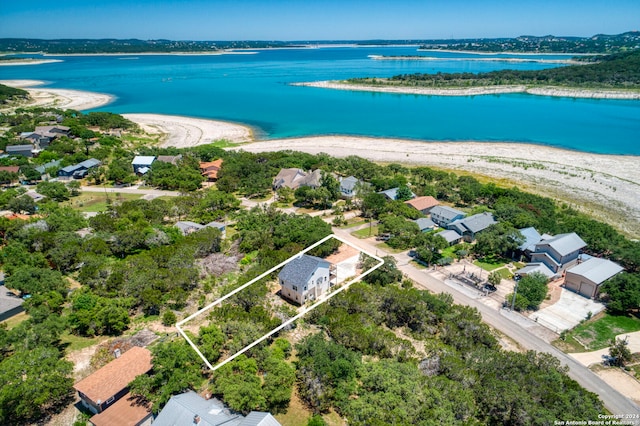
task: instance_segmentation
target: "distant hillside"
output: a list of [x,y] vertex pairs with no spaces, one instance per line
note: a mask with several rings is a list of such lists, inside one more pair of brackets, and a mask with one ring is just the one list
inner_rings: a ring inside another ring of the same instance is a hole
[[600,34],[589,37],[562,37],[550,35],[538,37],[525,35],[515,38],[445,40],[436,40],[426,41],[422,44],[421,49],[451,50],[488,52],[511,52],[534,53],[616,53],[640,48],[640,32],[632,31],[616,35],[606,35]]
[[89,54],[112,53],[188,53],[213,52],[226,49],[279,47],[290,46],[290,43],[275,41],[182,41],[160,40],[147,40],[129,39],[125,40],[111,39],[61,39],[51,40],[35,39],[5,38],[0,40],[0,52],[31,53],[41,52],[51,54]]
[[599,57],[600,61],[594,64],[569,66],[540,70],[525,71],[511,70],[503,70],[477,74],[469,73],[406,74],[392,77],[387,79],[375,78],[361,78],[347,80],[351,84],[423,87],[463,87],[513,85],[534,85],[602,88],[628,88],[635,89],[640,88],[640,50],[622,53]]
[[19,97],[24,97],[28,96],[28,92],[24,90],[10,87],[5,85],[0,84],[0,104],[6,103],[9,100]]

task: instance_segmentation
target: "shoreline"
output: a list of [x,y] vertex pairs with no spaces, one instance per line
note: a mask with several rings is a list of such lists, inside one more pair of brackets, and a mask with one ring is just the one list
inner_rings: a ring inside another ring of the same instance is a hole
[[484,51],[462,50],[446,49],[422,49],[418,48],[417,51],[428,51],[437,52],[458,53],[470,54],[483,55],[516,55],[549,56],[558,56],[562,55],[569,56],[595,56],[611,54],[612,53],[577,53],[555,52],[526,52],[504,51],[494,51],[490,52]]
[[596,99],[640,100],[640,91],[623,91],[612,89],[589,89],[554,87],[529,87],[525,85],[483,86],[464,88],[439,88],[388,86],[376,86],[353,84],[337,81],[318,81],[314,82],[307,82],[289,83],[294,86],[312,87],[337,90],[389,93],[434,96],[471,96],[519,93],[537,96],[545,96]]
[[116,98],[112,95],[100,93],[68,89],[44,88],[36,87],[46,84],[46,82],[37,80],[0,80],[0,84],[12,87],[26,90],[33,100],[20,107],[32,107],[38,106],[45,107],[53,107],[63,109],[74,109],[79,111],[97,108],[113,102]]
[[570,59],[537,59],[533,58],[529,59],[525,58],[511,58],[507,57],[501,58],[444,58],[425,56],[392,56],[370,55],[369,57],[374,60],[393,61],[459,61],[492,62],[523,63],[563,64],[570,65],[585,65],[587,63]]
[[14,66],[35,65],[63,62],[63,60],[57,59],[16,59],[14,60],[4,60],[0,61],[0,66]]
[[[196,118],[155,114],[122,114],[127,118],[135,122],[149,132],[166,134],[161,145],[182,148],[210,143],[224,138],[241,145],[231,148],[253,152],[293,150],[315,154],[322,152],[338,157],[354,155],[381,163],[395,162],[411,165],[430,166],[452,171],[474,173],[496,180],[498,184],[512,185],[516,184],[525,190],[561,200],[598,219],[611,224],[626,234],[636,238],[640,237],[640,170],[637,166],[638,156],[595,154],[527,143],[463,141],[450,142],[405,140],[398,138],[380,138],[348,136],[320,136],[256,141],[252,128],[239,124]],[[49,99],[58,97],[58,90],[65,91],[75,104],[86,102],[89,92],[59,89],[34,89],[33,86],[44,82],[22,80],[12,82],[28,87],[30,91],[48,92]]]

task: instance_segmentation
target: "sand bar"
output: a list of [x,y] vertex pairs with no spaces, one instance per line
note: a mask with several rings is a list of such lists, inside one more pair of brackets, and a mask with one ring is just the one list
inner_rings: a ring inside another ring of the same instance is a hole
[[114,100],[113,96],[107,94],[67,89],[41,88],[33,87],[45,84],[45,82],[33,80],[0,80],[0,84],[23,89],[28,91],[32,99],[28,104],[19,106],[32,106],[53,107],[63,109],[86,110],[100,107],[110,103]]
[[427,142],[344,136],[325,136],[304,138],[262,141],[244,145],[240,148],[252,152],[276,151],[289,149],[315,154],[322,152],[338,157],[356,155],[373,161],[386,163],[393,162],[415,165],[433,166],[458,171],[467,171],[519,184],[521,188],[562,200],[573,200],[575,207],[610,223],[615,227],[636,238],[640,235],[640,159],[636,156],[600,155],[522,143],[464,142]]
[[552,87],[528,87],[524,85],[485,86],[465,88],[436,88],[389,86],[374,86],[354,84],[338,81],[319,81],[313,82],[290,83],[293,85],[341,90],[375,92],[437,96],[468,96],[489,95],[513,93],[525,93],[533,95],[599,99],[640,100],[640,91],[634,91],[566,88]]
[[13,60],[4,60],[0,61],[0,66],[12,66],[33,65],[38,65],[42,64],[51,63],[63,62],[62,60],[56,59],[17,59]]
[[165,135],[161,144],[162,148],[172,146],[178,148],[182,148],[212,143],[217,140],[224,139],[233,142],[246,142],[253,139],[252,132],[249,127],[226,122],[185,117],[154,114],[123,114],[124,117],[140,125],[142,129],[149,133],[156,134],[160,133]]

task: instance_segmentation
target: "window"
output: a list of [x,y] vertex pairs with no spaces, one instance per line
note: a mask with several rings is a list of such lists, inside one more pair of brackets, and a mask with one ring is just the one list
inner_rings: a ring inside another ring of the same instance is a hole
[[293,290],[297,292],[298,290],[297,286],[293,285],[295,286],[292,286]]
[[115,397],[113,396],[111,397],[106,400],[106,404],[108,405],[112,403],[114,401]]
[[307,291],[307,286],[305,286],[304,289],[304,291]]

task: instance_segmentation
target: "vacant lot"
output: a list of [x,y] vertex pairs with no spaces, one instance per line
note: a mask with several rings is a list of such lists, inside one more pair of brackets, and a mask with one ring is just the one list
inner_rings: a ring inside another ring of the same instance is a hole
[[591,320],[581,324],[568,333],[566,341],[573,347],[571,351],[576,352],[592,351],[609,347],[612,338],[619,334],[631,332],[640,330],[640,319],[634,316],[615,316],[604,313],[602,316],[598,315]]

